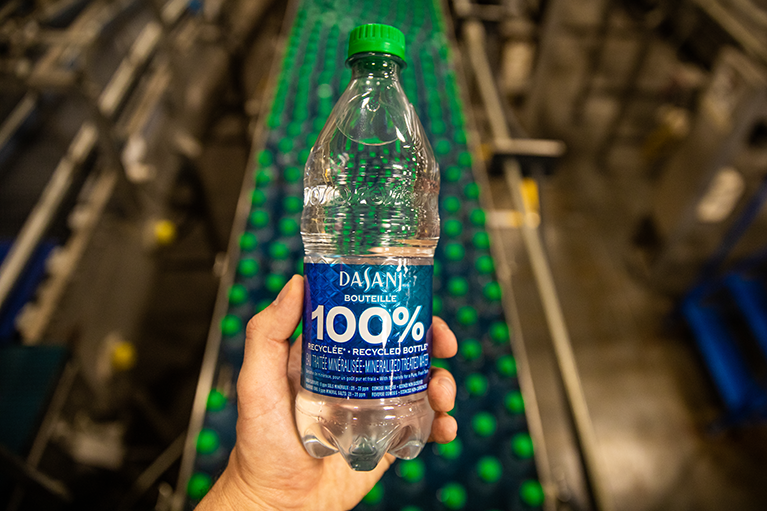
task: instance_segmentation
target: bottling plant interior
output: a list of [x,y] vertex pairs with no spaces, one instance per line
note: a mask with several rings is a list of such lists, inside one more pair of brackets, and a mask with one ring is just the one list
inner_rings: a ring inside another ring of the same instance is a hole
[[[767,3],[763,0],[288,0],[0,0],[0,510],[190,510],[211,496],[238,440],[238,383],[252,330],[248,320],[271,305],[294,274],[304,275],[301,211],[309,204],[307,160],[352,75],[346,59],[350,34],[359,24],[380,23],[401,29],[405,39],[401,83],[439,167],[439,241],[434,255],[432,311],[454,331],[458,345],[455,357],[428,356],[433,371],[449,370],[455,380],[456,438],[447,444],[428,443],[414,459],[397,460],[353,508],[360,511],[497,510],[763,510],[767,501],[767,100]],[[362,143],[345,149],[355,165],[386,165],[391,155],[366,154]],[[403,337],[424,338],[423,325],[405,309]],[[300,344],[300,324],[289,340]]]

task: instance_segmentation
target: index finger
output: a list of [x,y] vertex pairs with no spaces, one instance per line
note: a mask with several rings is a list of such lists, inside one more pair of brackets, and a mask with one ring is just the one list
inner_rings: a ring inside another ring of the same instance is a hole
[[439,358],[450,358],[457,354],[457,341],[456,337],[445,321],[434,315],[432,324],[433,332],[433,356]]

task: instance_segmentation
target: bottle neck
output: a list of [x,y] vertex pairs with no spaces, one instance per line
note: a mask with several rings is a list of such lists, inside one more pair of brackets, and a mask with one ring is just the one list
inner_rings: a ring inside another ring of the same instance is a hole
[[405,62],[398,57],[387,54],[373,52],[356,54],[348,58],[347,63],[352,71],[352,80],[364,79],[369,78],[393,80],[399,82],[400,78],[401,69],[405,67]]

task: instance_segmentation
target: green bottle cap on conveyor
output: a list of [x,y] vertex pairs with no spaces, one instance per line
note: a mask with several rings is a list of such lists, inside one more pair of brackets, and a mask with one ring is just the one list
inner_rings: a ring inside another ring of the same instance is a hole
[[464,193],[465,197],[471,200],[476,200],[479,198],[480,192],[478,184],[474,182],[467,184],[464,188]]
[[254,189],[251,195],[251,203],[253,206],[260,207],[265,203],[266,199],[266,195],[262,190],[258,189]]
[[379,480],[374,486],[365,496],[362,500],[365,504],[372,505],[378,504],[383,499],[384,493],[384,489],[383,484]]
[[423,511],[422,508],[419,507],[414,505],[409,505],[399,510],[402,511]]
[[483,255],[478,257],[476,261],[475,266],[478,272],[482,274],[491,274],[494,270],[494,263],[492,257],[488,255]]
[[281,235],[288,237],[296,235],[299,231],[299,225],[297,221],[292,218],[282,218],[279,222],[279,226],[278,228]]
[[503,472],[503,467],[500,461],[495,456],[485,456],[478,461],[477,468],[477,473],[481,480],[487,483],[494,483],[501,479]]
[[415,459],[411,460],[400,461],[397,467],[397,472],[403,479],[409,483],[416,483],[422,481],[425,475],[426,469],[423,461],[419,459]]
[[202,473],[194,473],[190,478],[187,487],[187,493],[190,498],[195,501],[201,500],[207,493],[210,489],[213,483],[211,478],[209,475]]
[[222,319],[220,324],[222,333],[227,336],[232,336],[240,332],[242,328],[242,320],[238,317],[234,315],[225,315]]
[[437,260],[434,260],[433,267],[433,275],[438,277],[441,273],[442,269],[442,265],[441,261]]
[[448,243],[445,248],[445,254],[447,259],[451,261],[459,261],[463,259],[465,255],[465,250],[462,244],[456,243]]
[[259,268],[259,264],[255,259],[251,258],[243,258],[238,265],[238,273],[245,277],[252,277],[258,272]]
[[461,342],[459,346],[459,351],[463,359],[467,361],[473,361],[478,359],[482,354],[482,348],[481,344],[478,340],[474,339],[466,339]]
[[451,214],[454,214],[460,211],[461,207],[461,202],[457,197],[453,196],[448,196],[443,199],[443,206],[446,211]]
[[512,451],[519,459],[530,459],[534,454],[534,449],[532,440],[529,434],[525,432],[521,432],[512,437],[511,444]]
[[404,60],[405,58],[405,35],[398,29],[389,25],[379,24],[367,24],[356,27],[350,33],[347,57],[350,57],[355,54],[360,53],[371,52],[386,53],[394,55]]
[[259,209],[258,210],[252,211],[249,217],[250,222],[254,227],[258,228],[262,228],[266,227],[269,223],[269,214],[266,210]]
[[466,166],[471,166],[472,161],[471,154],[468,152],[464,151],[459,155],[459,159],[458,160],[461,165]]
[[471,306],[463,306],[458,309],[456,316],[458,321],[461,325],[468,326],[472,325],[476,323],[478,319],[478,314],[475,308]]
[[454,136],[454,140],[457,144],[461,145],[466,144],[467,140],[466,132],[462,129],[458,129],[455,134]]
[[273,293],[279,292],[287,282],[287,279],[284,275],[272,273],[266,277],[265,286],[267,290]]
[[261,150],[258,155],[258,162],[261,167],[266,167],[272,164],[274,160],[273,156],[270,151],[265,150]]
[[524,401],[520,391],[519,390],[515,390],[506,394],[504,398],[504,406],[509,413],[514,414],[518,414],[524,412]]
[[448,282],[448,291],[451,295],[461,297],[459,296],[464,296],[468,293],[469,285],[466,279],[462,277],[452,277]]
[[472,419],[472,427],[474,431],[478,436],[485,437],[491,436],[496,432],[497,422],[493,414],[486,412],[478,412]]
[[[291,138],[285,137],[278,142],[277,146],[279,151],[284,154],[287,154],[291,152],[293,148],[293,141]],[[298,117],[298,115],[295,116]]]
[[507,324],[503,322],[496,322],[491,325],[490,330],[490,334],[491,338],[494,342],[500,344],[509,342],[509,328]]
[[535,480],[526,480],[521,484],[519,492],[523,502],[529,506],[534,507],[540,507],[544,502],[545,496],[541,484]]
[[220,439],[218,434],[214,431],[207,428],[203,428],[198,435],[196,446],[197,453],[204,455],[213,453],[220,445]]
[[247,289],[243,285],[239,284],[235,284],[230,287],[228,295],[229,300],[230,304],[235,305],[239,305],[246,302],[248,296]]
[[273,172],[271,168],[263,168],[256,174],[255,179],[256,185],[259,187],[266,187],[272,182],[273,178]]
[[[439,155],[444,155],[449,153],[452,147],[449,141],[444,139],[440,139],[435,145],[435,153]],[[457,177],[460,178],[460,173]]]
[[244,232],[240,237],[239,244],[242,251],[251,251],[256,248],[257,244],[257,239],[254,234],[249,232]]
[[287,167],[284,172],[285,181],[288,183],[296,183],[300,181],[303,176],[303,172],[300,168],[296,167]]
[[440,368],[448,370],[450,369],[449,364],[445,359],[439,359],[433,358],[431,361],[431,366],[435,368]]
[[289,196],[284,199],[283,204],[283,208],[289,213],[297,213],[302,211],[303,205],[303,200],[299,197],[293,196]]
[[508,354],[504,355],[497,360],[496,366],[499,374],[505,377],[515,377],[517,374],[517,366],[515,358],[512,355]]
[[[472,242],[475,248],[482,250],[487,250],[490,246],[490,240],[488,234],[484,230],[479,232],[475,233],[473,237]],[[474,210],[477,211],[482,211],[480,210]]]
[[459,458],[462,452],[462,444],[461,439],[457,437],[452,441],[446,444],[436,444],[436,448],[437,454],[444,458],[448,460],[455,460]]
[[453,238],[459,236],[462,232],[463,228],[461,222],[455,219],[449,219],[444,224],[444,231],[447,236]]
[[437,296],[433,296],[433,308],[432,313],[436,315],[439,315],[442,311],[443,307],[443,303],[441,298]]
[[289,247],[285,243],[281,242],[273,242],[269,248],[269,253],[272,258],[278,260],[283,260],[287,259],[290,253]]
[[[452,182],[456,182],[460,180],[462,175],[462,171],[460,167],[450,166],[445,171],[444,178],[445,182],[451,183]],[[446,142],[445,140],[440,142]],[[439,153],[442,154],[444,153]]]
[[460,483],[450,482],[437,491],[437,498],[449,509],[454,510],[461,509],[465,506],[467,498],[467,494],[465,489]]
[[209,412],[218,412],[222,410],[226,406],[227,400],[226,396],[223,393],[216,389],[213,389],[209,394],[206,404],[206,410]]
[[485,225],[486,219],[486,214],[482,209],[476,208],[471,211],[469,217],[470,222],[475,225],[481,227]]
[[480,373],[473,373],[467,377],[466,382],[466,387],[468,391],[471,396],[476,397],[482,396],[486,394],[488,387],[488,381],[486,377]]
[[487,284],[486,284],[483,290],[483,296],[490,301],[497,301],[501,300],[502,296],[502,291],[500,286],[498,282],[493,281]]
[[300,275],[303,275],[304,271],[304,260],[299,258],[296,262],[296,273]]

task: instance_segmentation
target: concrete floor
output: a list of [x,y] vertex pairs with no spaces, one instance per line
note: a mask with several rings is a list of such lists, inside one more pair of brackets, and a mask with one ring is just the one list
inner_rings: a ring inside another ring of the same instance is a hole
[[[756,424],[717,434],[710,433],[709,425],[722,412],[718,398],[686,329],[670,320],[675,301],[651,289],[635,277],[630,265],[631,237],[637,220],[649,203],[651,184],[641,160],[635,135],[649,132],[648,121],[664,98],[634,101],[616,146],[611,149],[605,166],[595,163],[594,153],[617,104],[611,96],[596,94],[587,101],[581,125],[572,124],[572,103],[585,70],[589,42],[562,31],[553,41],[554,55],[542,89],[536,136],[561,137],[570,149],[554,176],[544,180],[541,190],[544,240],[570,334],[605,473],[618,511],[764,509],[767,501],[767,424]],[[510,260],[512,286],[541,415],[548,456],[562,500],[576,510],[588,506],[581,469],[549,337],[527,257],[516,229],[501,230],[501,242]],[[660,41],[653,41],[648,66],[640,81],[644,89],[661,88],[676,65],[673,50]],[[620,81],[636,41],[625,38],[608,42],[598,83]],[[571,23],[595,24],[602,1],[562,0]],[[504,178],[491,177],[496,207],[509,207]],[[618,14],[613,24],[626,23]]]

